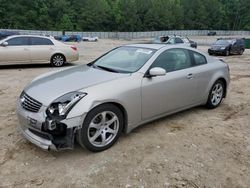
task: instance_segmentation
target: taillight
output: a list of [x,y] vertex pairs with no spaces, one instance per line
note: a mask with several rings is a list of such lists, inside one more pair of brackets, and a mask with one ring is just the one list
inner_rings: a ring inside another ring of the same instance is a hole
[[77,51],[77,47],[73,46],[71,46],[71,49],[75,50],[76,51]]

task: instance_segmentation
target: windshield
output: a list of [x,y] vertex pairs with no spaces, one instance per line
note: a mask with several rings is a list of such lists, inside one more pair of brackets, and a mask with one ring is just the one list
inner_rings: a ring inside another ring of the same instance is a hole
[[113,50],[102,57],[96,60],[92,65],[94,68],[98,68],[103,69],[107,71],[113,72],[124,73],[131,73],[135,72],[141,68],[150,58],[154,54],[155,50],[146,48],[132,47],[124,46],[126,47],[120,47],[114,50]]
[[229,43],[229,41],[227,40],[218,40],[214,43],[217,45],[228,45]]

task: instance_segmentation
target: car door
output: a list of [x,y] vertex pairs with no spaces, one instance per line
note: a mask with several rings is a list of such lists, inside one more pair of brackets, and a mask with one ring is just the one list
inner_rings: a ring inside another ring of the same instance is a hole
[[8,43],[6,46],[2,45],[0,47],[0,61],[2,65],[7,64],[27,63],[30,63],[30,59],[29,42],[29,38],[27,37],[23,37],[19,36],[21,37],[14,37],[3,41]]
[[174,112],[189,106],[193,104],[194,100],[196,85],[196,80],[192,70],[192,62],[188,50],[179,48],[174,49],[170,49],[165,51],[158,56],[155,61],[150,68],[156,67],[160,67],[165,69],[167,73],[163,76],[151,77],[152,78],[144,77],[142,81],[142,119],[146,120],[162,114]]
[[55,48],[53,43],[50,39],[39,37],[30,37],[31,43],[30,49],[31,53],[31,61],[35,63],[38,62],[46,62],[50,61],[50,59],[53,53],[54,49]]
[[238,53],[239,46],[236,40],[232,40],[231,43],[232,43],[230,52],[235,54]]
[[207,90],[208,85],[211,79],[214,72],[212,63],[210,66],[207,62],[207,60],[205,56],[197,52],[190,50],[189,50],[191,58],[193,62],[193,71],[192,71],[195,76],[197,86],[195,90],[196,91],[194,95],[194,103],[198,104],[204,102],[204,100],[206,100],[208,95]]

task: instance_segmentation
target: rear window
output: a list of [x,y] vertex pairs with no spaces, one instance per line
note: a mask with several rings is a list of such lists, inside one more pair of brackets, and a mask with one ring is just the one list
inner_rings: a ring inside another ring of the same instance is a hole
[[31,37],[31,45],[53,45],[53,43],[50,39],[35,37]]
[[186,38],[182,38],[182,39],[185,43],[189,43],[189,40]]
[[195,63],[196,66],[206,64],[207,62],[205,56],[203,56],[203,55],[196,52],[193,52],[193,55]]
[[183,43],[183,40],[177,37],[176,39],[175,37],[175,43]]
[[237,39],[237,42],[242,45],[243,43],[244,45],[244,39]]

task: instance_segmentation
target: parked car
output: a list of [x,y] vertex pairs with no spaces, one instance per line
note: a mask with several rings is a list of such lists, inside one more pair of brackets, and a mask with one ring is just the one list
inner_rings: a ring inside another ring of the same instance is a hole
[[18,99],[17,106],[17,113],[23,135],[31,142],[44,149],[53,149],[57,150],[69,148],[73,148],[75,137],[80,145],[92,151],[102,151],[112,146],[117,140],[122,132],[128,133],[138,126],[167,115],[171,114],[196,106],[205,105],[209,108],[215,108],[219,106],[222,100],[226,95],[229,82],[229,69],[227,64],[220,60],[214,58],[192,48],[173,45],[147,44],[136,44],[119,47],[114,49],[87,65],[82,65],[69,68],[56,72],[47,73],[36,78],[29,84],[25,88]]
[[62,35],[60,36],[55,36],[54,38],[57,40],[64,42],[80,42],[81,40],[81,36],[79,35]]
[[15,64],[26,64],[33,63],[50,62],[54,66],[58,67],[62,66],[67,62],[71,62],[79,60],[79,54],[77,49],[75,46],[69,45],[64,44],[50,37],[30,35],[13,35],[15,36],[10,36],[0,41],[0,65]]
[[0,31],[0,40],[1,40],[9,36],[14,35],[19,35],[19,32],[13,31]]
[[84,41],[95,42],[96,42],[100,39],[97,37],[82,37],[82,40]]
[[207,33],[207,36],[215,36],[217,33],[215,31],[211,31]]
[[242,55],[244,53],[245,49],[245,44],[244,39],[241,38],[239,39],[234,38],[234,39],[221,38],[217,40],[208,50],[209,55],[218,54],[228,56],[231,54],[237,54]]
[[188,46],[188,47],[197,48],[197,43],[191,40],[187,37],[180,36],[174,35],[173,36],[169,35],[170,36],[162,36],[156,37],[153,43],[158,44],[180,44]]

